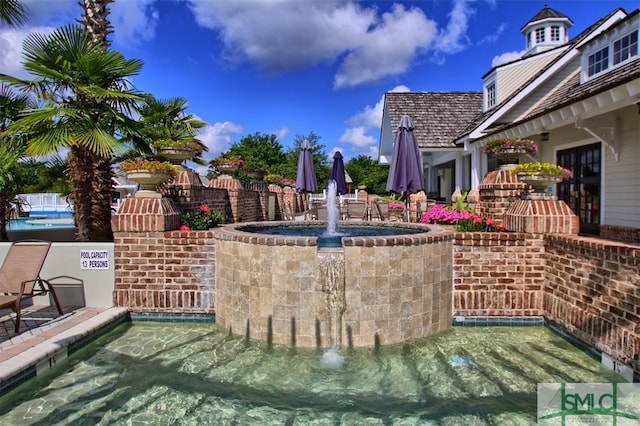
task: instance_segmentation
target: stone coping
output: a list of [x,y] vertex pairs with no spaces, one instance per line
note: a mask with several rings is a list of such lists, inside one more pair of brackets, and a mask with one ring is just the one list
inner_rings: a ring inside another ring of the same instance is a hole
[[111,307],[106,309],[82,308],[42,326],[41,333],[24,333],[12,338],[0,353],[0,395],[4,394],[25,381],[45,371],[92,340],[110,330],[116,325],[128,319],[128,308]]
[[[347,222],[339,221],[338,226],[376,227],[425,230],[423,232],[401,235],[342,237],[342,246],[386,246],[415,245],[449,240],[453,239],[454,233],[447,229],[438,225],[401,222],[390,222],[380,221],[376,222],[358,221]],[[302,227],[306,226],[313,227],[327,225],[325,221],[295,221],[291,222],[273,221],[271,222],[251,222],[225,225],[211,229],[213,237],[221,240],[236,241],[260,245],[277,246],[318,246],[318,238],[307,236],[290,236],[255,234],[239,228],[249,229],[253,227]]]

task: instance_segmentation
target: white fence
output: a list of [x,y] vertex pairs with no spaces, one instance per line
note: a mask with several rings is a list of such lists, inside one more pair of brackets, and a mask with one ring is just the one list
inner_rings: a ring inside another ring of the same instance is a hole
[[[310,194],[310,201],[313,202],[322,203],[326,201],[327,197],[327,191],[326,189],[321,193],[314,193]],[[346,201],[357,201],[358,197],[357,196],[357,190],[352,194],[348,194],[340,195],[339,198],[341,204]]]
[[37,193],[35,194],[19,194],[18,197],[21,201],[20,210],[24,212],[45,212],[68,213],[72,212],[72,205],[68,202],[67,197],[56,193]]

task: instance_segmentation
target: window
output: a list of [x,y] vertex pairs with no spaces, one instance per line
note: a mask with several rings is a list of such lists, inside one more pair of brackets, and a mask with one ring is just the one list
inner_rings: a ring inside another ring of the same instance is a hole
[[638,56],[638,30],[637,30],[619,39],[613,43],[613,66],[628,59],[634,56]]
[[496,104],[496,88],[495,83],[490,83],[490,84],[486,86],[486,105],[487,109],[494,107]]
[[527,33],[526,42],[526,47],[529,48],[531,47],[531,40],[532,36],[531,32],[529,32]]
[[546,42],[545,41],[545,28],[539,28],[535,30],[536,45],[537,44]]
[[550,37],[551,41],[560,41],[560,27],[558,26],[552,26],[551,29],[551,33]]
[[610,48],[606,47],[593,54],[588,57],[588,76],[590,77],[603,71],[608,69],[608,61],[609,49]]

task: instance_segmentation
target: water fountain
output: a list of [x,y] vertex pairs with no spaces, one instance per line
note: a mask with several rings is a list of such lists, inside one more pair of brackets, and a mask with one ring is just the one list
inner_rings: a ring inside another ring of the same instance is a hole
[[[216,248],[216,322],[232,333],[272,343],[302,347],[332,348],[386,345],[431,335],[450,327],[452,320],[452,233],[439,226],[410,223],[368,222],[348,223],[339,221],[334,186],[330,185],[327,203],[329,221],[325,224],[310,222],[265,222],[230,224],[212,230]],[[338,244],[321,245],[324,237],[334,239]]]

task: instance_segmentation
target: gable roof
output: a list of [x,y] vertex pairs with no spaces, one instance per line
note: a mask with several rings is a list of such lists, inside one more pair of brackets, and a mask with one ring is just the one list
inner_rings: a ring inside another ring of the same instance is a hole
[[437,148],[456,148],[455,141],[467,124],[482,111],[482,92],[474,91],[466,92],[389,92],[385,94],[384,105],[384,114],[388,118],[383,120],[383,126],[390,125],[392,132],[396,129],[402,115],[410,115],[414,126],[414,132],[420,149]]
[[520,124],[534,119],[538,117],[583,100],[631,81],[640,77],[640,57],[630,63],[608,72],[601,76],[585,83],[580,84],[580,75],[578,73],[561,86],[542,103],[539,105],[522,119],[512,123],[505,123],[491,128],[491,132],[488,135],[514,127]]
[[[544,68],[521,85],[519,90],[514,91],[512,95],[507,98],[495,107],[475,117],[473,121],[469,123],[463,131],[463,135],[469,135],[480,127],[485,123],[488,123],[482,130],[483,132],[492,130],[496,127],[502,127],[510,123],[499,122],[499,117],[503,117],[508,110],[503,109],[509,104],[519,97],[523,96],[528,88],[531,88],[537,80],[541,78],[555,66],[559,65],[564,61],[566,61],[571,54],[578,55],[579,53],[574,49],[590,38],[600,33],[595,32],[610,19],[615,15],[621,12],[625,15],[629,15],[623,8],[617,8],[590,26],[564,45],[559,47],[566,50]],[[522,58],[516,61],[522,60],[527,58]]]

